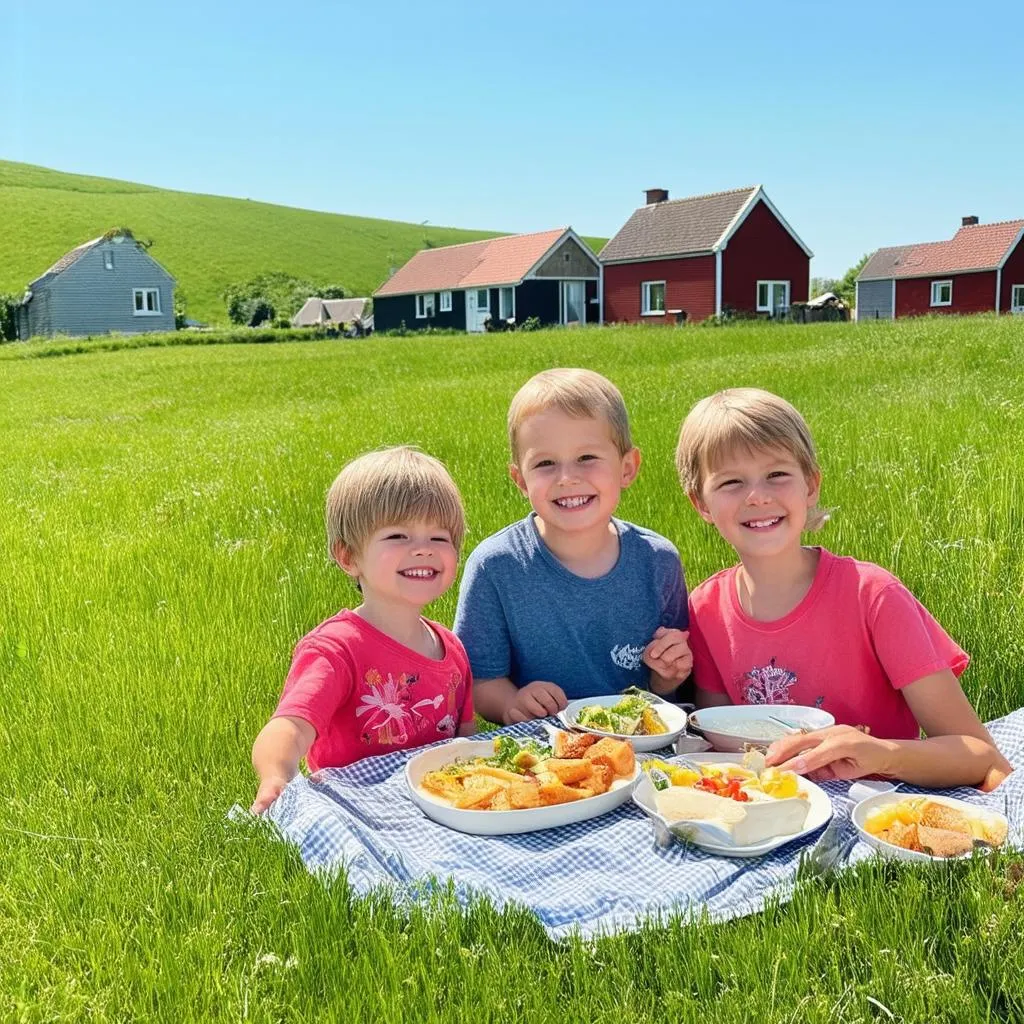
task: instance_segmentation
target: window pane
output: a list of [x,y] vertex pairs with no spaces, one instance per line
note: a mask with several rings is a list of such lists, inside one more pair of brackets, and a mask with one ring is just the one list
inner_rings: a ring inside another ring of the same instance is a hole
[[481,289],[477,291],[477,302],[478,308],[485,309],[489,308],[489,291],[486,289]]
[[786,306],[786,295],[787,287],[784,282],[778,282],[773,285],[773,300],[772,307],[773,311]]
[[758,286],[757,307],[761,309],[768,307],[768,283],[759,283]]
[[659,283],[651,285],[651,307],[652,311],[664,311],[665,307],[665,287],[664,283]]
[[144,302],[143,293],[140,291],[134,291],[134,299],[135,309],[138,311],[143,311],[144,307]]
[[157,310],[157,293],[152,290],[146,291],[146,305],[147,311],[154,312]]

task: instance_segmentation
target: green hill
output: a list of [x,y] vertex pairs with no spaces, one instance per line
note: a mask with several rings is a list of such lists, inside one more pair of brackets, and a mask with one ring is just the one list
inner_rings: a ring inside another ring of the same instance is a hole
[[[25,164],[0,161],[0,292],[20,292],[68,250],[116,226],[129,226],[137,238],[153,240],[152,254],[173,274],[186,298],[190,317],[219,324],[227,320],[222,294],[227,285],[277,270],[318,283],[342,284],[350,295],[369,295],[383,282],[391,266],[399,266],[424,245],[440,246],[494,236],[500,232],[437,227],[297,209],[246,200],[174,191],[119,181],[60,172]],[[599,249],[603,240],[587,240]]]

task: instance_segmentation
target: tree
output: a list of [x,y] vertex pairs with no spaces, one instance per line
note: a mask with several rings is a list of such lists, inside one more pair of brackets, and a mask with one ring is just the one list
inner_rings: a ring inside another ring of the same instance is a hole
[[21,296],[10,294],[0,294],[0,342],[17,340],[19,336],[18,329],[18,311],[21,304]]
[[342,286],[334,284],[319,285],[306,279],[301,279],[282,272],[270,272],[243,282],[232,284],[225,290],[224,297],[228,307],[229,318],[235,323],[249,323],[254,309],[252,304],[258,301],[264,301],[273,309],[276,316],[290,320],[310,296],[318,296],[325,298],[344,298],[346,293]]
[[844,275],[831,290],[835,292],[849,308],[853,308],[855,304],[856,292],[856,278],[868,260],[871,254],[864,254]]

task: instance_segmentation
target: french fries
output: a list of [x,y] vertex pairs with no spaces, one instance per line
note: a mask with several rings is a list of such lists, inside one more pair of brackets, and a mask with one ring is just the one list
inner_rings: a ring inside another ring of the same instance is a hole
[[[464,762],[426,773],[419,784],[425,791],[459,809],[504,811],[530,809],[578,801],[607,792],[618,778],[632,777],[635,770],[635,754],[629,742],[609,738],[595,739],[593,735],[561,733],[555,738],[554,749],[559,756],[546,758],[524,768],[522,774],[484,763]],[[576,742],[578,735],[582,736],[582,742]]]

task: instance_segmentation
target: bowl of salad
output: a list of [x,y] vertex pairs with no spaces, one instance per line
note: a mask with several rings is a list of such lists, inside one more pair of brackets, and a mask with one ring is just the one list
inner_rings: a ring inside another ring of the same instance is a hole
[[562,724],[567,728],[628,741],[639,752],[648,752],[671,746],[686,729],[686,710],[647,691],[632,687],[620,694],[571,701],[558,717]]

